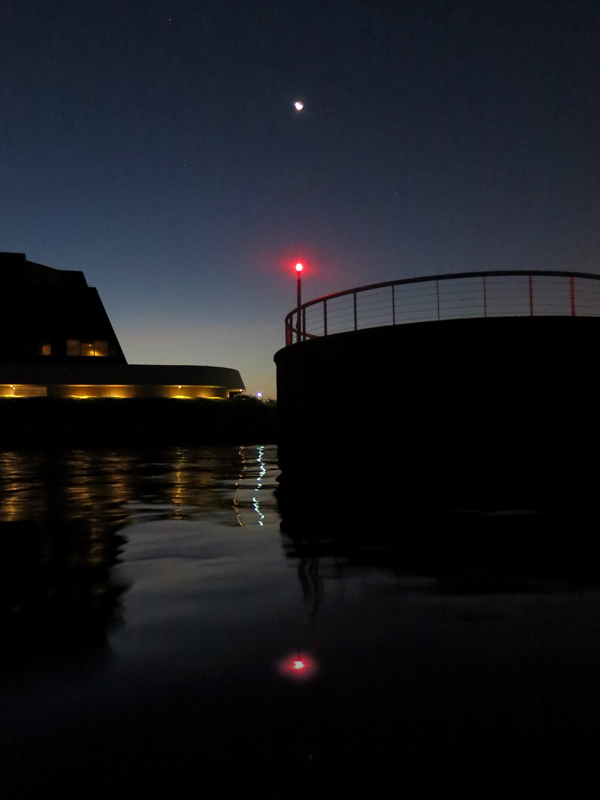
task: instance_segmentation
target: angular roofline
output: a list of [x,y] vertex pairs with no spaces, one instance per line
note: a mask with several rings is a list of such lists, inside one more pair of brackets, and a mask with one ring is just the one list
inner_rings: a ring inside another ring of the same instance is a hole
[[25,253],[11,252],[0,252],[0,275],[3,280],[7,280],[13,283],[18,283],[25,281],[30,284],[41,284],[88,287],[88,285],[83,272],[78,270],[67,270],[51,267],[27,260]]

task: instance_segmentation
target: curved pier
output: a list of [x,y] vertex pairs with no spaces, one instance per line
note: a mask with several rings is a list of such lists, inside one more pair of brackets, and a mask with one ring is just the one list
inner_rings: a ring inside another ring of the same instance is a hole
[[404,504],[427,502],[445,508],[536,508],[594,501],[596,484],[595,455],[600,440],[595,389],[596,345],[600,340],[600,276],[577,273],[507,273],[475,273],[387,283],[353,289],[310,302],[290,313],[286,320],[287,346],[276,354],[282,487],[298,487],[307,482],[320,486],[324,497],[348,497],[380,491],[385,502]]

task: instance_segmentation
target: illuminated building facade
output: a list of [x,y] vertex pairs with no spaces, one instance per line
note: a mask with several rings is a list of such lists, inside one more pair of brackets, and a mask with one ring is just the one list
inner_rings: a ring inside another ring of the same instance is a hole
[[111,397],[226,398],[245,390],[239,371],[229,368],[206,366],[129,365],[96,289],[88,285],[83,272],[55,269],[28,261],[23,253],[0,253],[0,279],[3,290],[0,294],[0,397],[24,397],[39,396],[93,398]]

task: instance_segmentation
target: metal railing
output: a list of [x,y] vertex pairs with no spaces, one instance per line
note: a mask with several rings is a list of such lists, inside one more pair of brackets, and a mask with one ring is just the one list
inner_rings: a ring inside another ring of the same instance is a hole
[[600,316],[600,275],[572,272],[534,271],[491,271],[460,273],[391,281],[358,287],[322,297],[303,304],[285,316],[286,345],[332,334],[369,328],[412,323],[471,318],[519,316]]

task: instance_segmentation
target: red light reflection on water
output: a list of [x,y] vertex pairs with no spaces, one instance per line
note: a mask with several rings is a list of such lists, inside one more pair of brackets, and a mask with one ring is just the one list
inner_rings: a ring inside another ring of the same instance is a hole
[[308,680],[315,676],[318,668],[316,659],[304,653],[296,653],[283,659],[277,664],[277,670],[279,674],[290,679],[300,681]]

